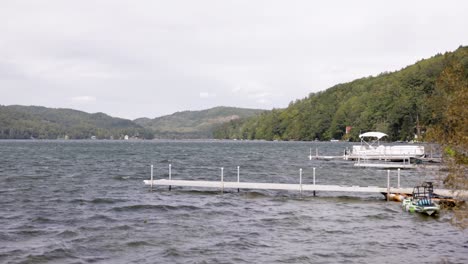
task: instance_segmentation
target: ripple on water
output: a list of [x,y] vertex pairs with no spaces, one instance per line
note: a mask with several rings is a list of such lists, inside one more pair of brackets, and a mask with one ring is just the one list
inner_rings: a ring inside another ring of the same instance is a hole
[[131,241],[126,243],[126,245],[129,247],[135,248],[136,247],[150,246],[154,246],[155,245],[146,241]]
[[78,236],[78,233],[70,230],[67,230],[63,231],[57,234],[57,237],[61,239],[65,239],[74,238]]
[[68,249],[60,248],[55,248],[57,249],[46,250],[45,252],[36,254],[31,254],[27,255],[25,261],[19,263],[42,263],[57,262],[61,262],[61,261],[70,263],[70,260],[76,260],[75,264],[76,263],[79,263],[79,256],[75,256],[72,250]]
[[96,214],[92,215],[85,219],[88,221],[101,221],[109,223],[117,222],[117,220],[107,215],[101,214]]
[[[236,180],[236,166],[241,165],[241,180],[255,182],[297,182],[299,168],[304,168],[303,180],[311,182],[311,167],[317,167],[317,183],[329,184],[386,186],[387,174],[376,170],[355,170],[349,162],[328,162],[303,159],[309,152],[309,144],[317,144],[324,155],[337,155],[333,151],[341,154],[343,144],[292,142],[218,142],[214,143],[145,141],[140,143],[124,142],[81,141],[67,142],[0,142],[0,231],[0,263],[270,263],[383,263],[390,254],[394,263],[431,255],[452,263],[468,263],[466,256],[468,245],[466,234],[449,225],[450,215],[436,218],[402,212],[398,204],[384,202],[380,194],[364,194],[325,192],[317,192],[317,198],[306,192],[302,196],[297,192],[279,191],[231,190],[221,195],[219,189],[174,187],[172,192],[167,191],[167,187],[157,187],[152,193],[141,182],[149,177],[149,164],[156,164],[163,169],[155,171],[158,177],[167,177],[167,164],[173,164],[173,176],[179,179],[200,179],[219,180],[219,169],[210,166],[225,166],[225,179]],[[423,175],[416,171],[402,171],[402,178],[407,187],[419,181]]]
[[126,202],[126,200],[113,198],[96,198],[90,201],[89,202],[89,203],[96,204],[113,204],[117,203]]
[[146,210],[150,210],[158,212],[164,212],[181,210],[182,211],[193,211],[198,210],[201,208],[195,206],[189,205],[178,205],[174,206],[170,205],[164,205],[144,204],[137,204],[139,205],[134,205],[122,206],[114,207],[111,209],[112,211],[123,212],[128,212]]
[[173,258],[181,256],[184,253],[177,248],[173,247],[169,247],[163,251],[162,256],[168,258]]

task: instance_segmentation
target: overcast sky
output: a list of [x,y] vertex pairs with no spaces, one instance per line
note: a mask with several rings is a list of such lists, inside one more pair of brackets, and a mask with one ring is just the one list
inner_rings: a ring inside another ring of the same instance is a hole
[[268,109],[285,107],[292,101],[306,97],[309,93],[324,90],[336,84],[387,71],[395,71],[415,62],[468,44],[468,1],[293,1],[217,0],[155,1],[81,0],[77,1],[49,0],[36,1],[2,0],[0,4],[0,105],[38,105],[57,108],[70,108],[91,112],[103,112],[113,116],[133,119],[139,117],[155,117],[185,110],[200,110],[222,105],[227,106]]

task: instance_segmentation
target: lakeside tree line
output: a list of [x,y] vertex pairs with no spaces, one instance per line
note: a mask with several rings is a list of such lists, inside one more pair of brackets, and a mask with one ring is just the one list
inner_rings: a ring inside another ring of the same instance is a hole
[[[357,140],[359,133],[369,131],[379,131],[388,134],[391,140],[413,140],[416,134],[424,135],[429,126],[441,123],[440,113],[448,106],[446,98],[454,95],[453,91],[440,92],[443,90],[441,78],[454,78],[455,73],[449,74],[441,74],[448,69],[458,69],[458,79],[466,81],[468,62],[468,47],[461,46],[456,51],[443,54],[438,54],[432,58],[419,61],[415,64],[395,72],[386,72],[374,77],[363,78],[347,83],[336,85],[322,92],[312,93],[307,97],[290,103],[286,109],[274,109],[252,118],[231,121],[217,128],[214,132],[214,137],[220,139],[253,139],[276,140],[328,140],[332,139]],[[459,93],[467,94],[468,87],[460,87]],[[348,135],[345,132],[347,126],[353,127]]]
[[92,138],[103,139],[122,139],[126,136],[147,139],[153,139],[153,132],[140,126],[129,120],[111,117],[102,113],[91,114],[71,109],[53,109],[44,107],[32,106],[24,106],[14,105],[12,106],[0,106],[0,139],[63,139],[67,138],[72,139],[88,139]]

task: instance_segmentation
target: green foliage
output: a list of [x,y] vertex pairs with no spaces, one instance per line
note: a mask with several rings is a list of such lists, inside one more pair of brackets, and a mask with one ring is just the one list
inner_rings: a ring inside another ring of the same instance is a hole
[[357,140],[360,133],[366,131],[380,131],[388,134],[391,140],[413,140],[418,127],[423,134],[426,127],[436,121],[432,115],[429,102],[434,95],[437,79],[452,60],[466,66],[468,64],[467,47],[461,47],[454,52],[436,55],[432,58],[420,61],[399,71],[380,74],[379,76],[363,78],[347,83],[336,85],[322,92],[314,93],[303,99],[293,102],[285,109],[275,109],[252,118],[228,123],[221,126],[215,131],[215,137],[220,138],[262,139],[269,140],[279,139],[284,140],[345,139],[345,126],[352,126],[351,135],[346,135],[346,139]]
[[[460,189],[464,190],[468,189],[468,110],[467,106],[468,98],[468,50],[464,49],[460,60],[453,57],[447,57],[448,62],[445,68],[437,80],[435,89],[429,101],[429,108],[431,116],[431,125],[429,129],[427,138],[438,143],[444,147],[444,160],[448,168],[448,174],[444,181],[445,185],[454,189]],[[465,218],[466,224],[468,228],[468,218]]]
[[[178,112],[171,115],[155,118],[154,119],[142,118],[134,120],[134,122],[152,131],[159,138],[181,139],[188,138],[212,138],[214,133],[213,130],[222,124],[227,123],[236,123],[237,120],[250,117],[259,114],[265,110],[247,109],[228,107],[216,107],[210,109],[199,111],[190,111]],[[217,138],[230,138],[223,134],[222,127],[220,130],[215,133]]]
[[15,105],[11,106],[0,106],[0,139],[28,139],[32,138],[43,139],[56,139],[60,138],[81,139],[88,139],[94,136],[98,139],[108,139],[112,138],[117,139],[122,138],[126,135],[142,138],[150,139],[154,136],[143,128],[129,120],[111,117],[102,113],[90,114],[84,112],[68,109],[56,109],[33,106],[22,106]]

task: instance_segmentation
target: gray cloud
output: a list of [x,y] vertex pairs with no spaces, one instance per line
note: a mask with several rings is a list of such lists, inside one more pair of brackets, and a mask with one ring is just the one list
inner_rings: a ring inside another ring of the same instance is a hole
[[288,102],[339,83],[387,71],[397,70],[420,59],[468,44],[468,20],[465,15],[468,5],[465,1],[453,1],[443,4],[438,1],[327,1],[323,3],[308,1],[119,1],[112,0],[90,1],[20,1],[0,2],[0,104],[30,104],[54,107],[69,107],[91,112],[105,112],[115,116],[134,118],[144,116],[153,117],[184,110],[196,110],[221,105],[270,109],[288,106]]

